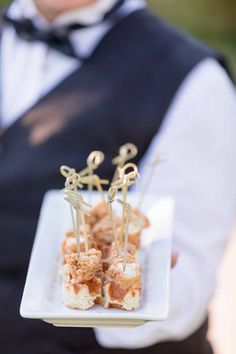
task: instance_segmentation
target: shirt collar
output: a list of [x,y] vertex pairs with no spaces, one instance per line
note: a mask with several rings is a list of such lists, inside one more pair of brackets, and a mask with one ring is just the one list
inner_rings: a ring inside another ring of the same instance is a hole
[[[37,27],[46,28],[51,26],[55,27],[75,23],[92,24],[101,20],[106,12],[114,5],[117,0],[99,0],[95,3],[78,10],[71,11],[57,17],[54,21],[50,23],[40,14],[35,5],[33,0],[15,0],[10,7],[8,11],[9,16],[16,19],[23,17],[31,18]],[[109,30],[113,26],[108,21],[81,30],[75,31],[71,34],[71,41],[75,50],[81,55],[86,57],[91,54],[99,41]],[[133,12],[146,6],[145,0],[127,0],[120,10],[124,16],[124,17]]]

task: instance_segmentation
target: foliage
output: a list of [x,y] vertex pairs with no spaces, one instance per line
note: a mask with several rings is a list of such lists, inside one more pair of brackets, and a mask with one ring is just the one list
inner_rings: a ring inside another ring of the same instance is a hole
[[233,65],[236,73],[236,0],[155,0],[149,0],[150,5],[153,10],[173,24],[189,32],[213,47],[225,53],[230,59],[230,60]]

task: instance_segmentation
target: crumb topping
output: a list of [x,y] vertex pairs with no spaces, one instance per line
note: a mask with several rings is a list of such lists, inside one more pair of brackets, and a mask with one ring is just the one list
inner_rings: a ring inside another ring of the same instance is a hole
[[106,282],[113,282],[117,284],[121,289],[134,288],[140,288],[141,286],[141,273],[140,266],[136,263],[128,263],[127,262],[125,270],[124,267],[123,262],[117,262],[119,263],[115,263],[111,264],[107,272],[106,273]]
[[65,256],[65,263],[67,266],[67,271],[68,275],[70,278],[72,283],[89,281],[95,277],[102,272],[101,253],[99,250],[94,249],[90,249],[88,253],[81,253],[81,254],[79,259],[77,253]]

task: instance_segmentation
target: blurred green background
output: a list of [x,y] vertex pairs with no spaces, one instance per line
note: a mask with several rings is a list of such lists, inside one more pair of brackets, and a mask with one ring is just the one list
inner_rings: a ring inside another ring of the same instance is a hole
[[[230,59],[236,73],[236,0],[148,0],[151,8],[164,18],[175,25],[187,31],[215,48],[224,52]],[[0,5],[6,5],[9,1],[0,0]]]
[[236,73],[236,0],[148,0],[149,3],[152,9],[153,9],[163,17],[175,25],[187,31],[213,47],[225,53],[229,58],[234,68],[234,73]]

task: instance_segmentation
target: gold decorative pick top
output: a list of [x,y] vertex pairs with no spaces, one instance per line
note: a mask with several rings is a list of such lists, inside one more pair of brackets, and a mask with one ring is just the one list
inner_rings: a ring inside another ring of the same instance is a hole
[[77,171],[73,168],[69,168],[71,167],[64,165],[60,167],[60,173],[66,178],[71,176],[75,174],[76,172]]
[[[81,171],[80,170],[79,174],[81,177],[88,176],[92,176],[94,172],[101,164],[104,160],[104,154],[100,151],[92,151],[89,155],[87,159],[87,167]],[[93,188],[93,185],[92,184],[88,184],[88,191],[91,192],[92,192]]]
[[104,192],[102,186],[103,185],[108,185],[110,180],[102,179],[97,175],[93,174],[95,175],[81,177],[78,173],[68,177],[65,186],[68,190],[69,189],[73,190],[77,188],[83,188],[83,184],[95,186],[100,194],[103,201],[105,202]]
[[119,168],[122,168],[125,164],[125,163],[133,158],[137,155],[138,151],[137,147],[133,144],[131,143],[127,143],[123,145],[122,145],[119,150],[119,155],[112,159],[112,164],[116,165],[116,167],[115,172],[113,177],[112,182],[115,182],[119,177]]
[[158,154],[154,160],[152,162],[145,164],[145,166],[150,167],[150,171],[143,188],[140,194],[140,197],[137,208],[140,209],[141,209],[142,206],[146,195],[147,195],[148,190],[154,176],[156,170],[156,166],[165,161],[165,159],[162,154]]
[[113,232],[115,245],[117,254],[118,257],[119,255],[119,248],[118,244],[117,235],[116,222],[115,222],[113,213],[112,204],[116,199],[117,189],[116,187],[110,187],[108,193],[108,199],[107,203],[110,216],[111,219]]
[[[133,163],[128,163],[123,166],[123,167],[118,169],[119,175],[119,179],[112,183],[112,187],[114,187],[118,190],[127,187],[127,188],[135,184],[138,180],[140,176],[138,170],[137,166]],[[131,170],[131,171],[126,173],[127,170]]]
[[92,175],[95,169],[96,170],[99,166],[104,160],[104,156],[103,152],[99,151],[94,151],[90,153],[87,159],[87,167],[83,170],[79,172],[80,176]]
[[82,180],[79,174],[77,173],[76,173],[72,175],[67,177],[65,184],[65,189],[70,190],[76,190],[78,188],[83,188]]

